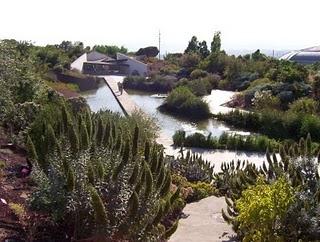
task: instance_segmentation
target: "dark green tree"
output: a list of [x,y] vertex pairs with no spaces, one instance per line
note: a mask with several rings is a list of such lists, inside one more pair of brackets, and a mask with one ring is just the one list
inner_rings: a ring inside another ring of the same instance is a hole
[[221,50],[221,33],[222,32],[218,31],[214,33],[214,35],[213,39],[211,43],[211,52],[215,54],[219,53]]

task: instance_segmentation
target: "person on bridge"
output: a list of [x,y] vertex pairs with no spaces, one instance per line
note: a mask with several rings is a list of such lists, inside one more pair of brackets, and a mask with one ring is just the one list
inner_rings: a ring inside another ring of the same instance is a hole
[[123,91],[123,85],[120,81],[119,83],[119,87],[120,95],[122,95]]

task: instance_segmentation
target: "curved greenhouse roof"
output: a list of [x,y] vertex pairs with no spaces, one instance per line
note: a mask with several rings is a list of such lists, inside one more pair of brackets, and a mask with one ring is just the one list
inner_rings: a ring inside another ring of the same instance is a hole
[[296,51],[292,51],[280,57],[280,59],[292,61],[302,64],[312,64],[316,62],[320,62],[320,46],[315,46],[313,47],[304,49]]

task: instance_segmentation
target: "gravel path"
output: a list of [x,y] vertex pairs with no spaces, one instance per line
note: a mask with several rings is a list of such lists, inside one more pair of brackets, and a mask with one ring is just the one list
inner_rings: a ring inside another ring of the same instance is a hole
[[179,224],[177,231],[173,234],[169,240],[169,242],[199,242],[232,241],[236,241],[234,237],[235,235],[230,225],[225,222],[222,217],[221,210],[222,208],[226,208],[224,197],[218,197],[213,196],[203,199],[198,202],[187,204],[183,211],[188,217],[184,219],[180,219]]

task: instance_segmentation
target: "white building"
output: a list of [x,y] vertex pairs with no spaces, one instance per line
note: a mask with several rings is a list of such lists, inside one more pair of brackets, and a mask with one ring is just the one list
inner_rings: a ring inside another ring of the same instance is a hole
[[111,58],[106,55],[100,53],[96,51],[90,51],[92,52],[85,53],[77,59],[71,64],[71,69],[80,71],[85,74],[98,75],[118,74],[125,75],[131,75],[148,76],[148,65],[134,58],[121,53],[117,53],[116,59]]

